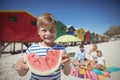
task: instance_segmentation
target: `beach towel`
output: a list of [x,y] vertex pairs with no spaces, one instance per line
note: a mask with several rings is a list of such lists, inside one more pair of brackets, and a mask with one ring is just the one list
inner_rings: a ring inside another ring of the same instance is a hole
[[111,72],[115,72],[120,71],[120,68],[118,67],[107,67],[107,71]]
[[85,75],[80,73],[79,71],[78,73],[78,78],[85,78]]
[[[96,80],[104,80],[106,78],[111,78],[110,74],[106,74],[106,72],[101,70],[96,69],[88,70],[90,69],[86,70],[88,69],[82,69],[84,68],[80,69],[82,68],[79,69],[75,67],[72,67],[71,70],[71,74],[69,75],[76,77],[85,79]],[[115,72],[120,71],[120,68],[118,67],[107,67],[107,71],[111,73],[111,72]]]
[[86,78],[91,80],[92,79],[92,75],[90,71],[91,70],[86,70]]
[[109,73],[109,72],[104,71],[96,69],[91,70],[96,73],[99,77],[101,79],[102,76],[102,80],[104,78],[111,78],[110,74]]
[[92,71],[99,75],[102,75],[103,71],[101,70],[96,69],[92,69]]
[[86,70],[84,69],[80,69],[79,72],[81,74],[86,74]]
[[75,67],[71,67],[71,71],[70,75],[78,78],[88,79],[93,80],[99,80],[98,77],[98,75],[94,72],[90,70],[83,69],[79,69]]
[[[111,73],[111,72],[115,72],[120,71],[120,68],[118,67],[107,67],[107,71]],[[91,70],[99,75],[102,75],[103,73],[103,71],[101,70],[95,69],[93,69]]]
[[86,79],[95,80],[99,80],[99,79],[98,75],[94,72],[89,70],[86,70],[86,74],[85,75]]
[[79,69],[78,76],[78,78],[85,78],[86,71],[84,70],[86,69]]
[[74,67],[71,67],[71,71],[70,75],[76,77],[78,77],[78,70],[79,72],[78,68]]
[[110,74],[109,73],[120,71],[120,68],[118,67],[107,67],[107,72],[100,70],[96,69],[92,69],[92,71],[99,75],[99,78],[103,77],[102,78],[104,77],[105,78],[111,78]]

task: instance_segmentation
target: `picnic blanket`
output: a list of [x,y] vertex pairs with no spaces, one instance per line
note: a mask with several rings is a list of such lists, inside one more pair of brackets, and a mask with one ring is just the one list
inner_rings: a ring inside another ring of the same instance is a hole
[[115,72],[120,71],[120,67],[107,67],[107,71],[111,72]]
[[[87,79],[94,80],[104,80],[106,78],[111,78],[110,74],[105,74],[107,73],[101,70],[95,69],[88,70],[75,67],[71,67],[71,71],[70,75],[75,77]],[[107,67],[107,71],[110,73],[120,71],[120,68],[118,67]]]

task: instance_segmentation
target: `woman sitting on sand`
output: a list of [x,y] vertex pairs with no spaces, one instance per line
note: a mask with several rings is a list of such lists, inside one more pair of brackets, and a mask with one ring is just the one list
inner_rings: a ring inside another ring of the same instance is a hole
[[97,57],[97,53],[98,49],[96,44],[92,44],[92,48],[88,51],[87,56],[88,54],[87,60],[89,60],[90,65],[93,66],[94,66],[94,65],[96,62]]

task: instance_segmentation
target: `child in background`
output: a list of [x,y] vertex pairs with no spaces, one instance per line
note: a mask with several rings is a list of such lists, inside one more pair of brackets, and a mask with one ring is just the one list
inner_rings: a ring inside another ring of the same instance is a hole
[[110,72],[108,71],[107,71],[106,67],[105,58],[104,58],[102,53],[99,49],[97,52],[97,57],[95,67],[96,69],[104,71],[103,72],[103,76],[107,78],[108,78],[112,77],[110,76]]
[[97,54],[98,48],[96,44],[92,44],[92,48],[89,50],[87,54],[88,55],[87,59],[88,57],[88,60],[92,61],[96,59],[97,58]]
[[103,56],[101,51],[99,50],[98,49],[97,54],[96,64],[95,68],[98,69],[105,71],[106,71],[106,67],[104,66],[106,66],[105,62],[105,58]]
[[[58,50],[65,50],[65,48],[61,45],[54,43],[54,40],[56,36],[57,31],[56,26],[56,21],[53,15],[49,13],[45,13],[43,14],[38,18],[37,23],[37,29],[38,33],[40,36],[42,40],[43,41],[41,41],[38,43],[32,45],[27,49],[26,54],[32,53],[42,56],[46,56],[47,54],[47,50],[50,49],[54,49],[54,48]],[[37,75],[33,73],[32,72],[30,80],[61,80],[61,68],[62,70],[65,75],[69,75],[70,71],[70,68],[71,70],[69,63],[70,65],[70,56],[66,55],[68,54],[63,53],[61,57],[62,57],[61,65],[59,67],[55,72],[49,75],[43,76]],[[27,64],[26,66],[26,61],[25,63],[24,58],[20,58],[17,62],[16,61],[15,68],[19,75],[22,76],[26,75],[26,74],[28,71],[29,70]]]

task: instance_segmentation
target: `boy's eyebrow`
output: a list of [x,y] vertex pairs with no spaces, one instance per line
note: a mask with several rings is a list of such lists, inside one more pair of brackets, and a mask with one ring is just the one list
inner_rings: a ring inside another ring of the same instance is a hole
[[54,27],[49,28],[52,29],[57,28],[53,26]]

